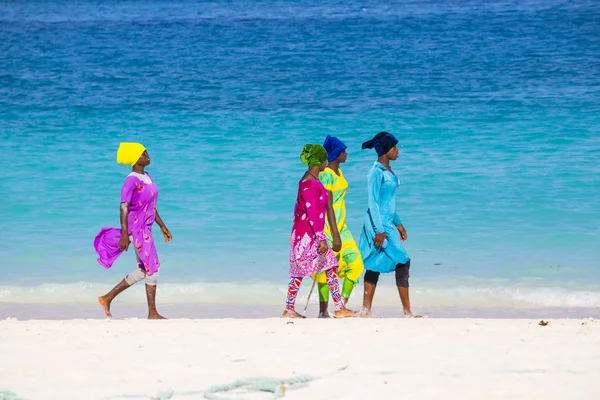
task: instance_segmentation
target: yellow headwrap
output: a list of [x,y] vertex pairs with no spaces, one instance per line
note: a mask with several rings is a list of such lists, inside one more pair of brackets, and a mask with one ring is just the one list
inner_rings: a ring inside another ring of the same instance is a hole
[[117,154],[117,162],[121,164],[132,166],[136,164],[142,154],[146,149],[141,143],[121,142]]

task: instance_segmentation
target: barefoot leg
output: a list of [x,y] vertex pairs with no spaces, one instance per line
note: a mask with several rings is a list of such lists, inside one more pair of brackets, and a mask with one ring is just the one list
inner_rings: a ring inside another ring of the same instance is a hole
[[413,317],[413,313],[412,313],[409,295],[409,289],[406,287],[397,286],[400,298],[402,303],[404,315],[407,317]]
[[322,283],[318,282],[319,300],[319,313],[318,318],[330,318],[330,315],[328,311],[329,288],[326,283]]
[[376,288],[376,285],[365,281],[364,284],[363,307],[362,305],[361,317],[372,317],[372,304]]
[[329,318],[331,317],[328,310],[328,302],[326,301],[324,302],[320,302],[319,305],[319,313],[318,318]]
[[119,294],[126,289],[130,287],[130,286],[125,279],[121,279],[123,280],[117,284],[113,289],[103,296],[98,297],[98,303],[102,306],[104,313],[107,317],[112,318],[110,310],[110,306],[113,299]]
[[152,285],[146,284],[145,286],[146,290],[148,306],[148,319],[167,319],[162,316],[157,312],[156,305],[156,295],[157,285]]
[[410,260],[405,263],[401,263],[397,264],[395,271],[397,290],[398,288],[399,296],[403,307],[404,317],[418,317],[413,315],[411,308],[409,293],[409,282]]
[[408,318],[427,318],[422,315],[415,315],[412,313],[409,296],[409,289],[405,287],[402,287],[398,286],[398,289],[401,301],[403,306],[404,316]]

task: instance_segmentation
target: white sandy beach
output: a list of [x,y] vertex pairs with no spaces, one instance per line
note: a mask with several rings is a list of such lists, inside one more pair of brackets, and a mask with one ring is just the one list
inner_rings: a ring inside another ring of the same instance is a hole
[[[319,378],[298,389],[285,391],[285,399],[565,399],[600,399],[600,321],[590,319],[552,320],[548,326],[539,326],[539,320],[461,319],[415,319],[287,320],[274,318],[247,320],[242,319],[149,321],[138,319],[115,320],[19,321],[11,319],[0,321],[0,390],[10,390],[23,399],[89,399],[162,398],[203,399],[203,391],[214,385],[225,384],[244,378],[278,378],[274,381],[304,375]],[[270,398],[268,392],[258,396],[241,396],[231,398]],[[187,390],[196,394],[184,395]]]

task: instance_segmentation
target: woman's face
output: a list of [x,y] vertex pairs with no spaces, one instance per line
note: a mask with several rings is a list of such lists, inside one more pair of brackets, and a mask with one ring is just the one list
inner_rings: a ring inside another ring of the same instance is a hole
[[137,164],[144,167],[150,165],[151,162],[150,157],[147,151],[145,150],[140,157],[137,162]]
[[387,156],[390,160],[395,160],[398,158],[399,152],[399,151],[396,145],[393,148],[388,151]]
[[338,158],[338,162],[341,163],[345,163],[348,155],[346,151],[343,151]]
[[323,169],[325,169],[327,165],[327,161],[323,161],[323,162],[319,167],[319,171],[321,172],[325,170]]

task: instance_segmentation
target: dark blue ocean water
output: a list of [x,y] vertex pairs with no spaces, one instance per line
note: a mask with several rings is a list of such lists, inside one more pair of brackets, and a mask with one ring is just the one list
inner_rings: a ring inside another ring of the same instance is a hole
[[384,129],[399,137],[402,156],[393,166],[402,180],[397,207],[410,236],[406,246],[412,258],[412,283],[416,300],[424,304],[476,304],[600,307],[600,7],[596,1],[351,1],[232,1],[223,2],[105,1],[25,1],[0,3],[0,301],[22,302],[71,299],[86,301],[135,267],[133,254],[125,254],[109,272],[96,264],[92,241],[101,226],[118,226],[119,189],[129,169],[114,163],[119,141],[139,141],[146,145],[154,161],[149,170],[161,188],[159,211],[175,237],[172,243],[160,244],[162,297],[171,301],[238,301],[241,292],[247,302],[281,301],[287,274],[288,241],[297,182],[303,172],[298,156],[304,142],[321,142],[328,133],[338,136],[349,145],[349,159],[343,170],[349,181],[348,224],[358,240],[366,204],[366,175],[376,155],[360,149],[360,143]]

